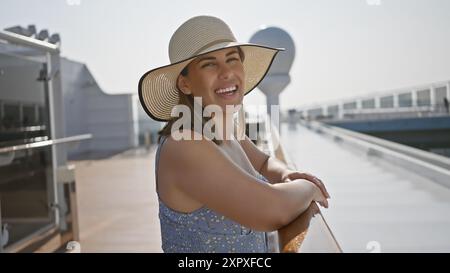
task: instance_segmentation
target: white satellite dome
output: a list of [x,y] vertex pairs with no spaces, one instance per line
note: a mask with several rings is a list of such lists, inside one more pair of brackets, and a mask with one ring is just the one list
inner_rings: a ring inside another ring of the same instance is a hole
[[292,66],[293,61],[295,57],[295,45],[293,40],[289,34],[284,30],[280,28],[276,27],[264,27],[255,33],[250,39],[250,43],[262,44],[278,48],[285,48],[286,50],[278,54],[268,74],[282,74],[289,73]]
[[252,36],[249,42],[251,43],[262,44],[278,48],[285,48],[285,51],[279,52],[276,57],[270,69],[265,77],[258,86],[258,89],[262,91],[266,95],[267,103],[267,113],[272,117],[271,106],[275,105],[279,105],[279,95],[290,82],[289,72],[292,66],[295,55],[295,45],[293,40],[289,34],[283,29],[276,27],[263,27]]

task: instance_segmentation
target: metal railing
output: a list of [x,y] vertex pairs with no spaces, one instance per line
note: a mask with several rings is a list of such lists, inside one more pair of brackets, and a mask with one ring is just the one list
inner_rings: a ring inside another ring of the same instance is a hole
[[321,114],[306,118],[309,120],[318,120],[326,122],[331,122],[335,121],[339,122],[352,121],[356,121],[388,119],[410,118],[433,117],[438,117],[450,115],[449,109],[443,104],[437,104],[433,105],[421,106],[399,107],[377,108],[344,109],[339,112],[328,113],[327,115]]
[[343,110],[343,118],[337,120],[357,120],[380,119],[409,118],[424,117],[433,117],[449,115],[448,109],[444,105],[440,104],[435,104],[437,105],[423,106],[407,107],[385,108],[361,109]]
[[421,176],[429,179],[446,187],[450,187],[450,168],[448,168],[450,162],[447,158],[411,147],[390,141],[384,140],[332,126],[317,121],[307,122],[303,121],[301,124],[321,134],[328,136],[338,142],[350,148],[357,149],[371,156],[382,158],[383,160],[408,170]]
[[8,153],[22,150],[38,148],[46,146],[50,146],[53,145],[80,141],[89,139],[93,138],[91,134],[82,134],[84,135],[79,135],[63,138],[52,140],[39,141],[31,143],[12,146],[11,146],[0,148],[0,154],[4,153]]
[[450,170],[450,158],[440,155],[429,152],[416,148],[399,143],[383,139],[362,133],[338,127],[331,126],[326,124],[322,124],[320,125],[326,128],[332,128],[334,131],[342,133],[346,135],[366,141],[373,144],[379,145],[397,152],[408,155],[440,167]]
[[4,40],[14,44],[29,47],[47,52],[56,53],[58,53],[60,49],[58,45],[52,44],[45,41],[41,41],[34,38],[28,37],[21,35],[8,31],[0,31],[0,40]]

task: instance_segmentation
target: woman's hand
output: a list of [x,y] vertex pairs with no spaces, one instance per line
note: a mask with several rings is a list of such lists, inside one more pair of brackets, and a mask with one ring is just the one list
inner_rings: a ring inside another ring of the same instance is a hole
[[[308,173],[304,173],[295,171],[288,171],[282,178],[282,182],[286,182],[298,179],[303,179],[308,181],[314,184],[319,189],[321,193],[324,197],[324,201],[320,201],[316,200],[314,201],[317,201],[324,207],[328,208],[328,203],[327,199],[331,198],[324,184],[320,179],[313,175]],[[321,198],[316,198],[319,199]]]
[[[314,186],[315,190],[313,196],[313,200],[319,203],[322,207],[327,208],[329,207],[328,201],[326,196],[324,195],[322,191],[316,184],[312,183]],[[310,181],[307,181],[307,183],[310,183]]]

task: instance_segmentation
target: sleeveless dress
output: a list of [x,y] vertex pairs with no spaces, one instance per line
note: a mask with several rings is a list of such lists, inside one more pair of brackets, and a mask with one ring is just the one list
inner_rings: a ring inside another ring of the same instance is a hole
[[[240,224],[204,206],[192,212],[188,213],[178,212],[166,206],[159,196],[157,182],[158,177],[157,173],[161,148],[167,137],[163,137],[156,151],[155,164],[156,192],[157,190],[159,205],[159,217],[161,229],[162,245],[163,252],[189,253],[191,252],[204,253],[261,253],[268,252],[267,241],[267,234],[264,232],[255,231]],[[247,172],[250,172],[258,178],[263,184],[269,181],[250,166],[248,162],[236,162],[243,164]],[[226,153],[226,149],[222,148]]]

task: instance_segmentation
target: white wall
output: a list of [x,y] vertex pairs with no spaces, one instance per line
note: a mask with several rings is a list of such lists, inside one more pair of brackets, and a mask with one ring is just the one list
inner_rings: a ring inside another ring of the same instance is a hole
[[67,136],[89,133],[93,135],[92,140],[83,142],[76,151],[69,151],[69,157],[87,154],[98,156],[111,154],[138,146],[138,125],[136,105],[133,102],[133,96],[130,94],[116,95],[110,95],[103,92],[96,82],[92,75],[84,64],[62,58],[62,74],[64,98],[66,121],[66,132]]

